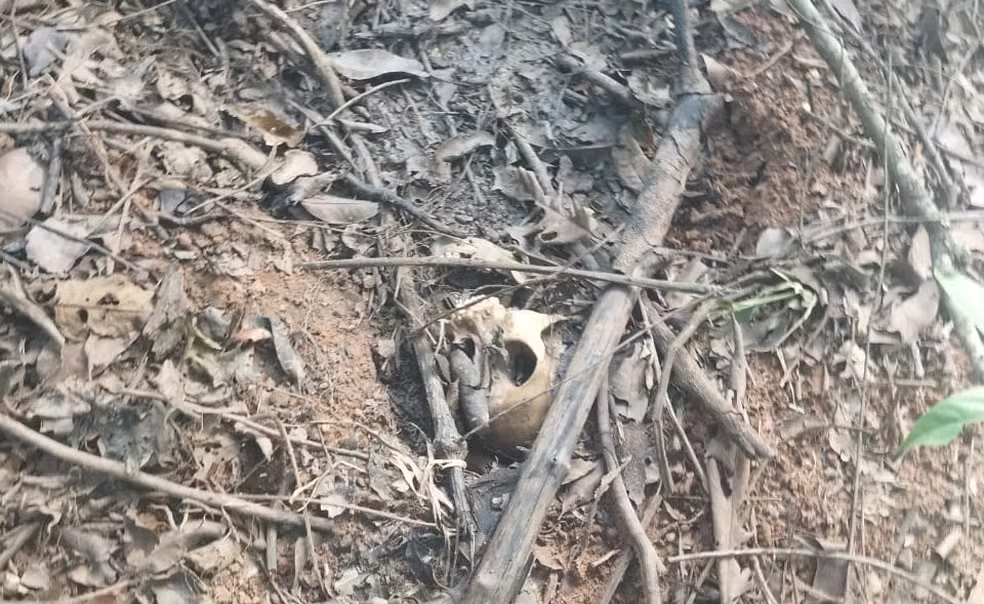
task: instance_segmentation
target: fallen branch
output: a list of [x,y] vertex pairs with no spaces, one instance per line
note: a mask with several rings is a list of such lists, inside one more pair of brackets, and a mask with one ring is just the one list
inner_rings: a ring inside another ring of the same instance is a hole
[[329,98],[337,110],[344,111],[345,100],[341,82],[335,70],[331,60],[320,48],[317,42],[295,19],[278,7],[264,0],[249,0],[252,4],[287,28],[309,56],[326,88]]
[[715,286],[628,276],[623,274],[584,270],[558,266],[532,265],[518,262],[490,261],[475,259],[440,257],[424,257],[357,258],[308,262],[301,265],[304,269],[348,269],[394,267],[399,266],[424,266],[512,271],[600,281],[647,289],[702,294],[714,294],[720,290]]
[[[818,51],[838,80],[844,93],[859,116],[866,135],[872,140],[888,167],[890,177],[897,187],[906,213],[927,221],[926,228],[930,238],[934,269],[946,273],[955,271],[955,256],[964,257],[941,219],[941,215],[930,194],[920,182],[912,166],[906,157],[900,141],[888,128],[885,119],[878,111],[873,98],[846,50],[831,30],[826,20],[810,0],[786,0],[800,17],[800,23]],[[966,316],[949,296],[943,295],[944,304],[953,322],[957,335],[969,357],[975,380],[984,383],[984,344],[972,320]]]
[[[180,499],[185,499],[262,520],[304,528],[306,520],[304,515],[294,512],[269,508],[232,495],[212,492],[191,488],[145,472],[130,470],[124,463],[90,454],[68,446],[35,431],[6,414],[0,414],[0,432],[20,441],[70,465],[94,472],[131,485]],[[359,512],[399,521],[418,526],[433,527],[433,523],[404,518],[360,506]],[[335,523],[330,519],[312,516],[307,519],[313,528],[323,532],[334,532]]]
[[[727,435],[749,458],[772,458],[775,453],[754,429],[748,424],[737,410],[724,397],[699,366],[692,355],[685,351],[675,360],[673,383],[686,397],[697,401]],[[675,339],[673,332],[665,324],[660,322],[653,327],[653,334],[659,352],[665,356],[668,355]]]
[[606,465],[607,471],[615,474],[609,488],[619,520],[625,530],[639,561],[643,589],[646,604],[659,604],[661,600],[658,578],[665,569],[657,553],[633,507],[622,478],[620,465],[616,453],[614,439],[611,426],[610,397],[606,379],[599,390],[596,403],[599,436]]
[[106,120],[92,120],[76,119],[72,120],[47,122],[34,122],[25,124],[9,123],[0,123],[0,132],[11,134],[21,134],[45,132],[59,132],[77,125],[83,126],[93,131],[100,131],[162,139],[198,147],[206,151],[222,155],[252,170],[258,171],[269,165],[268,157],[239,138],[210,138],[173,129],[155,126],[117,122]]
[[[444,390],[431,342],[423,320],[423,302],[415,289],[415,281],[411,268],[399,268],[398,278],[400,289],[398,297],[413,328],[412,343],[433,423],[435,454],[441,459],[451,459],[463,461],[467,455],[467,443],[458,430]],[[457,525],[456,538],[473,533],[473,523],[466,490],[463,464],[450,466],[449,475]]]
[[[635,550],[629,549],[623,551],[610,575],[605,588],[597,604],[610,604],[614,597],[635,555]],[[640,520],[643,527],[649,527],[662,501],[662,497],[657,493],[646,497],[640,513]]]
[[[559,387],[513,492],[461,601],[465,604],[505,604],[514,600],[524,583],[533,546],[548,509],[567,473],[573,451],[619,340],[627,324],[639,292],[638,288],[614,285],[603,292],[597,302],[571,358],[564,380]],[[661,245],[690,174],[699,159],[704,128],[723,108],[723,98],[708,93],[709,87],[697,67],[691,30],[688,26],[686,1],[673,2],[678,35],[678,49],[684,69],[675,107],[630,221],[615,266],[632,277],[651,246]]]

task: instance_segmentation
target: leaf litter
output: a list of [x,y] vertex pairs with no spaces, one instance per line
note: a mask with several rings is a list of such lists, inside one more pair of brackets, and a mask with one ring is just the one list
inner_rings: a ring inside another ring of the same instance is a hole
[[[658,57],[672,42],[666,15],[654,7],[524,6],[534,20],[475,2],[411,2],[396,12],[287,4],[304,28],[321,39],[350,105],[334,116],[315,72],[286,33],[241,7],[219,3],[54,11],[40,3],[17,9],[18,44],[1,44],[6,64],[26,66],[32,86],[49,77],[59,88],[48,95],[19,89],[0,105],[0,119],[24,122],[85,118],[56,146],[61,130],[0,137],[0,174],[7,270],[3,300],[10,313],[0,333],[0,375],[9,409],[33,427],[78,449],[197,488],[324,514],[335,523],[332,537],[253,523],[184,501],[166,509],[144,493],[79,478],[70,465],[21,455],[17,445],[0,452],[0,486],[19,495],[2,501],[5,535],[39,518],[49,539],[24,543],[8,565],[5,598],[64,599],[131,578],[144,601],[266,602],[273,585],[299,599],[392,601],[426,592],[447,561],[442,534],[410,521],[448,523],[455,512],[441,481],[450,461],[436,457],[405,324],[396,308],[401,283],[377,268],[319,274],[296,268],[320,256],[416,255],[575,266],[590,248],[607,262],[610,244],[649,175],[648,164],[673,102],[671,70]],[[968,501],[980,479],[966,450],[914,452],[898,463],[879,454],[900,444],[920,409],[959,390],[966,363],[953,349],[944,301],[972,298],[976,285],[969,274],[935,274],[925,227],[895,223],[883,250],[872,155],[804,114],[804,108],[857,135],[857,123],[840,112],[836,88],[781,10],[714,1],[708,26],[727,33],[699,48],[710,77],[733,98],[728,127],[710,134],[707,164],[694,176],[667,240],[659,277],[718,284],[744,278],[753,286],[734,304],[751,349],[748,412],[766,437],[778,443],[781,463],[763,466],[750,507],[735,511],[763,545],[787,545],[790,532],[837,540],[846,534],[853,471],[863,473],[866,553],[916,568],[957,589],[972,588],[984,561],[979,539],[951,540],[954,502]],[[547,391],[544,372],[561,371],[597,286],[587,281],[533,279],[517,271],[450,271],[416,270],[434,328],[437,372],[448,386],[466,384],[449,341],[459,302],[494,292],[501,306],[531,319],[530,333],[485,338],[496,383]],[[537,547],[531,590],[548,578],[563,586],[552,602],[584,601],[600,591],[622,542],[598,495],[608,484],[590,439],[585,439]],[[625,422],[620,438],[626,479],[635,503],[660,485],[651,469],[652,437],[644,423],[661,361],[642,340],[625,349],[610,369],[611,390]],[[976,63],[952,87],[939,135],[976,206],[980,191],[968,124],[982,114]],[[677,433],[667,448],[679,491],[669,494],[655,526],[673,526],[674,544],[656,540],[666,555],[714,546],[687,518],[707,512]],[[392,223],[393,203],[348,191],[340,175],[372,159],[379,187],[466,234],[435,237],[414,221]],[[725,365],[735,346],[717,317],[691,348],[710,373]],[[874,19],[843,0],[832,4],[851,28],[903,40],[909,24]],[[581,74],[557,68],[546,58],[562,52],[628,89],[617,102]],[[702,455],[713,441],[705,418],[674,397],[685,433]],[[794,568],[799,585],[840,594],[838,568]],[[977,43],[954,26],[941,36],[922,21],[923,32],[957,57]],[[515,459],[476,450],[467,463],[476,474],[514,469]],[[260,208],[307,177],[319,181],[273,218]],[[977,262],[984,246],[979,223],[960,221],[952,230]],[[926,519],[923,531],[901,536],[886,518],[917,508]],[[486,532],[509,495],[509,481],[481,507]],[[660,306],[687,314],[693,294],[653,294]],[[913,87],[930,108],[937,93],[917,76]],[[853,425],[865,421],[865,446],[859,459]],[[933,429],[949,432],[975,415],[966,413]],[[53,188],[46,186],[54,152],[62,166]],[[793,580],[778,568],[763,564],[769,581]],[[874,285],[883,256],[888,265],[882,293]],[[868,384],[866,416],[857,401],[861,382]],[[529,146],[544,164],[546,182],[529,159]],[[494,312],[493,331],[517,326]],[[149,156],[134,151],[141,138],[152,139]],[[686,589],[713,593],[693,575]],[[658,58],[633,63],[639,51]]]

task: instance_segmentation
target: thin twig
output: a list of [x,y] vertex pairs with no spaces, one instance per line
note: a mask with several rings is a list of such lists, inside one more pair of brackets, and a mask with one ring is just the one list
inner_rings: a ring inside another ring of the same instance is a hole
[[330,123],[347,109],[369,96],[387,88],[406,83],[412,80],[408,78],[404,78],[382,83],[376,86],[372,87],[348,100],[329,114],[322,123],[316,124],[313,127],[321,126]]
[[[176,410],[194,419],[199,419],[199,415],[215,415],[234,424],[239,424],[246,428],[274,438],[281,436],[279,430],[267,426],[254,420],[223,409],[218,409],[190,402],[184,402],[179,405],[174,405]],[[316,449],[322,448],[327,452],[365,461],[369,461],[369,455],[363,452],[330,446],[307,439],[291,436],[288,441]],[[152,399],[170,403],[169,399],[160,393],[152,391],[131,389],[121,389],[117,393],[125,395]]]
[[394,267],[399,266],[424,266],[466,268],[522,272],[592,280],[650,289],[700,294],[716,294],[721,291],[713,286],[699,284],[634,277],[617,273],[584,270],[565,267],[531,265],[517,262],[491,261],[475,259],[436,257],[421,257],[356,258],[308,262],[301,265],[305,269],[348,269]]
[[[684,347],[700,325],[712,311],[717,303],[713,301],[701,304],[687,323],[670,345],[668,350],[664,356],[660,379],[652,407],[652,419],[656,424],[655,430],[662,431],[662,414],[668,403],[668,390],[677,354],[680,349]],[[661,479],[666,483],[669,492],[671,493],[673,484],[668,467],[660,466]],[[708,487],[708,479],[699,465],[695,469],[706,491]]]
[[[848,552],[855,552],[861,491],[862,463],[864,435],[865,431],[868,385],[867,379],[871,356],[873,325],[869,322],[866,332],[865,340],[864,363],[861,376],[859,409],[856,423],[857,431],[855,447],[855,463],[852,496],[848,529]],[[889,240],[889,225],[887,219],[882,223],[882,245],[878,278],[875,294],[876,298],[873,310],[880,310],[884,300],[884,283],[888,258]],[[883,202],[883,215],[888,217],[891,195],[891,187],[884,187]],[[892,108],[892,78],[888,78],[886,107]],[[888,174],[888,154],[883,151],[883,170]],[[886,120],[886,132],[890,132],[890,113]],[[891,62],[888,69],[891,70]]]
[[341,82],[330,59],[320,48],[318,44],[310,34],[294,19],[280,8],[264,0],[250,0],[251,3],[289,29],[314,64],[323,83],[325,83],[330,100],[336,108],[342,107],[345,102]]
[[424,223],[438,232],[454,237],[463,237],[466,235],[461,230],[448,226],[431,216],[411,202],[391,191],[383,188],[370,185],[352,174],[346,174],[344,180],[355,192],[372,200],[387,204],[408,214]]
[[[0,431],[61,461],[135,486],[181,499],[187,499],[218,508],[227,508],[233,512],[271,522],[300,527],[306,526],[304,516],[295,512],[276,510],[250,502],[236,496],[191,488],[144,472],[130,469],[124,463],[90,454],[68,446],[35,431],[6,414],[0,414]],[[328,518],[312,517],[310,521],[313,528],[330,533],[334,531],[334,522]]]
[[668,557],[667,562],[671,564],[678,564],[700,560],[711,560],[757,556],[769,556],[787,558],[800,558],[840,560],[868,566],[885,572],[923,589],[949,604],[964,604],[959,600],[936,587],[925,582],[915,575],[890,563],[874,558],[850,554],[842,552],[784,548],[749,548],[737,550],[700,552],[683,554]]
[[618,100],[630,106],[639,105],[632,92],[628,87],[621,84],[609,76],[584,64],[581,60],[569,55],[560,55],[556,60],[559,65],[570,71],[583,77],[590,82],[601,88]]
[[102,245],[83,237],[79,237],[55,227],[33,218],[25,218],[12,214],[8,210],[0,208],[0,215],[18,219],[35,227],[49,232],[67,240],[83,245],[88,246],[107,257],[125,266],[129,269],[137,273],[142,273],[146,271],[143,268],[114,253],[109,249]]
[[[614,597],[635,555],[635,549],[628,549],[623,551],[614,569],[610,574],[607,584],[597,604],[609,604]],[[644,500],[640,514],[641,523],[643,528],[649,527],[663,499],[659,493],[654,493]]]
[[615,444],[611,426],[609,385],[606,377],[599,388],[596,405],[599,438],[608,473],[615,473],[608,490],[614,501],[617,515],[638,558],[645,600],[649,604],[659,604],[661,600],[659,581],[659,575],[666,571],[657,553],[633,507],[625,486],[615,448]]
[[0,554],[0,570],[3,570],[10,561],[21,549],[27,542],[33,538],[41,526],[41,522],[32,522],[15,529],[5,536],[5,541],[8,541],[6,548]]

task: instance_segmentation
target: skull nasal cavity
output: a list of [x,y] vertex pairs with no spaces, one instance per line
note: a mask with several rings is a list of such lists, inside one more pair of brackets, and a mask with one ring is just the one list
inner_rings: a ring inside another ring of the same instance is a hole
[[505,346],[509,359],[509,373],[515,386],[521,386],[531,377],[535,370],[537,365],[537,360],[536,356],[533,352],[525,343],[518,341],[508,341]]

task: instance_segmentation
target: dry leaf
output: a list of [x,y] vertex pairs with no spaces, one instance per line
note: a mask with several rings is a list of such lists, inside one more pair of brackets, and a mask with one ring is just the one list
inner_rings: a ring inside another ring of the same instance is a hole
[[[487,240],[475,237],[461,239],[444,236],[438,236],[431,245],[431,253],[435,256],[450,258],[460,258],[481,260],[489,262],[517,262],[512,253]],[[529,277],[518,271],[509,271],[510,276],[519,284],[525,283]]]
[[278,362],[282,369],[301,390],[306,389],[308,385],[304,363],[294,348],[286,328],[280,320],[269,316],[266,320],[269,326]]
[[975,222],[962,222],[951,225],[950,230],[955,242],[969,251],[978,252],[984,252],[984,231],[979,223]]
[[158,144],[157,149],[168,174],[178,177],[186,178],[192,181],[207,181],[212,177],[213,171],[209,163],[209,155],[199,147],[172,141],[166,141]]
[[572,41],[572,34],[570,21],[565,15],[559,15],[550,21],[551,30],[555,38],[561,45],[565,47],[569,46]]
[[28,75],[33,78],[41,73],[56,60],[59,54],[63,53],[68,41],[67,34],[54,28],[43,26],[32,31],[23,47],[23,55],[28,68]]
[[67,273],[83,255],[90,249],[91,245],[64,237],[54,231],[61,232],[83,240],[88,237],[91,231],[90,226],[85,222],[79,222],[69,223],[56,218],[48,218],[40,226],[36,225],[30,230],[26,238],[26,251],[28,258],[34,262],[43,270],[50,273]]
[[[582,206],[574,206],[571,216],[554,208],[543,205],[543,215],[537,225],[539,232],[537,239],[543,243],[554,245],[563,245],[590,238],[597,224],[590,209]],[[556,205],[562,205],[559,201]]]
[[379,204],[375,202],[345,198],[327,194],[315,194],[301,202],[302,207],[318,219],[328,224],[339,225],[347,225],[366,221],[377,215],[379,211]]
[[0,155],[0,206],[0,229],[15,229],[20,227],[39,210],[41,203],[41,192],[45,177],[45,170],[30,154],[26,148],[19,147]]
[[852,340],[845,340],[842,345],[836,356],[835,361],[840,361],[845,362],[845,367],[840,376],[844,378],[852,378],[859,384],[863,376],[867,358],[865,350]]
[[767,258],[777,258],[786,254],[791,250],[793,243],[793,238],[786,229],[776,228],[766,228],[760,235],[756,247],[756,256]]
[[861,17],[860,13],[852,0],[831,0],[831,4],[840,16],[850,23],[856,32],[861,32],[862,28]]
[[545,568],[555,571],[561,571],[565,570],[565,566],[564,559],[552,547],[545,545],[536,545],[533,550],[533,554],[536,561]]
[[476,131],[471,133],[463,134],[453,137],[445,142],[435,151],[434,158],[438,164],[451,162],[464,156],[482,147],[491,146],[495,145],[495,136],[489,132],[483,131]]
[[157,388],[171,406],[176,407],[181,407],[185,400],[184,378],[175,366],[172,360],[166,359],[161,366],[157,376]]
[[703,59],[709,83],[714,91],[721,92],[725,92],[730,88],[732,83],[736,78],[736,74],[734,70],[706,54],[701,53]]
[[499,191],[507,197],[513,200],[521,202],[529,202],[535,200],[527,185],[526,180],[523,175],[523,168],[512,166],[498,166],[493,170],[494,176],[493,191]]
[[106,277],[98,277],[86,280],[67,280],[58,284],[54,297],[55,320],[67,336],[78,340],[90,333],[105,337],[129,337],[135,332],[139,332],[153,309],[153,291],[146,290],[135,284],[124,275],[114,274]]
[[914,272],[921,278],[925,280],[931,278],[933,273],[932,264],[932,258],[928,233],[924,226],[920,225],[912,237],[912,241],[908,254],[908,261]]
[[59,349],[65,345],[65,339],[43,309],[29,297],[24,288],[18,273],[10,266],[3,264],[0,268],[0,303],[29,321],[48,335]]
[[317,174],[319,170],[318,164],[313,154],[307,151],[295,150],[291,150],[286,152],[283,160],[276,170],[270,176],[271,182],[278,186],[284,186],[295,181],[298,177],[313,176]]
[[266,145],[273,147],[283,144],[289,147],[296,147],[304,137],[304,129],[295,123],[288,117],[268,106],[260,104],[250,104],[236,107],[226,106],[225,111],[242,121],[252,128],[262,133]]
[[338,53],[330,54],[334,66],[340,75],[352,80],[370,80],[384,75],[399,74],[407,74],[426,79],[429,75],[422,64],[414,59],[408,59],[380,49],[360,49]]
[[633,347],[631,355],[617,359],[610,369],[610,389],[613,396],[627,405],[623,413],[620,405],[620,413],[626,417],[636,422],[642,422],[648,408],[649,399],[646,384],[646,372],[650,361],[643,356],[643,347],[637,343]]
[[889,329],[900,334],[903,342],[909,343],[915,340],[921,331],[932,324],[936,318],[939,308],[940,294],[936,279],[926,279],[921,285],[918,292],[893,308],[889,322]]
[[612,148],[611,151],[614,167],[621,184],[630,190],[637,193],[643,188],[646,167],[649,163],[637,141],[631,137],[622,137],[621,144]]
[[[977,155],[968,140],[972,135],[966,135],[964,130],[970,130],[971,126],[966,126],[952,119],[939,129],[938,139],[941,146],[971,158]],[[984,170],[972,163],[963,162],[958,159],[953,159],[953,166],[957,174],[961,174],[969,192],[969,206],[974,207],[984,207]]]
[[132,342],[132,337],[112,337],[108,338],[90,334],[84,345],[84,351],[86,356],[87,370],[90,375],[108,366],[118,358],[129,346]]

